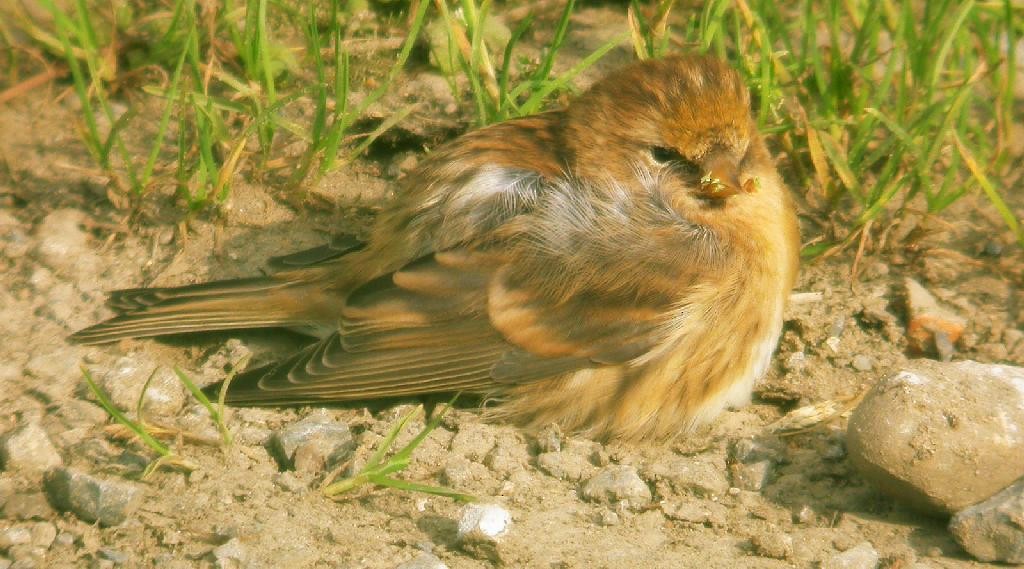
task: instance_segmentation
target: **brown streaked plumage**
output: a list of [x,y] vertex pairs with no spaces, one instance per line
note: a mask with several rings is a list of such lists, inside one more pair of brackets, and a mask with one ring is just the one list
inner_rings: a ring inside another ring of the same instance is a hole
[[753,382],[764,373],[780,332],[784,305],[798,270],[798,231],[793,206],[749,111],[749,96],[738,75],[723,62],[708,57],[682,56],[633,64],[604,78],[565,109],[472,131],[431,154],[406,179],[396,200],[384,208],[367,243],[343,243],[282,259],[271,276],[166,289],[137,289],[112,293],[110,304],[120,315],[71,336],[82,343],[214,329],[309,326],[334,332],[278,365],[245,373],[231,384],[227,401],[242,406],[344,401],[461,390],[488,394],[503,402],[490,413],[527,425],[557,423],[567,430],[620,439],[670,438],[708,421],[725,407],[748,402]]

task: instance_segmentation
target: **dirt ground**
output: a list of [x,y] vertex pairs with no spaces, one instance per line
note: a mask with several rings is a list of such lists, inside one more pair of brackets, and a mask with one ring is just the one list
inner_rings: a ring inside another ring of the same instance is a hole
[[[499,561],[510,567],[814,567],[838,563],[836,556],[869,542],[885,567],[977,567],[949,536],[943,520],[924,517],[872,490],[845,459],[845,419],[785,439],[766,435],[766,426],[799,405],[854,396],[908,362],[902,280],[911,275],[970,321],[955,358],[1024,365],[1024,293],[1020,289],[1024,259],[983,197],[968,196],[938,220],[909,215],[892,228],[887,245],[862,259],[859,279],[850,284],[853,250],[804,267],[796,292],[806,293],[788,309],[784,336],[770,373],[756,387],[754,405],[724,414],[708,429],[669,447],[607,444],[565,436],[558,438],[559,454],[537,458],[554,445],[550,437],[481,421],[474,407],[458,409],[425,441],[402,479],[446,485],[509,509],[513,527],[490,556],[459,546],[455,532],[463,505],[441,497],[378,488],[335,503],[317,492],[324,472],[283,472],[265,445],[270,433],[314,413],[347,423],[364,458],[408,406],[340,409],[237,409],[227,421],[238,437],[231,447],[181,444],[178,451],[199,465],[191,475],[163,469],[140,483],[144,499],[123,524],[102,528],[39,502],[29,514],[6,512],[0,531],[25,523],[53,525],[58,537],[20,567],[376,567],[389,568],[429,552],[452,568],[490,567]],[[325,177],[302,206],[292,206],[275,184],[239,176],[227,205],[191,218],[182,232],[182,209],[160,189],[129,209],[115,209],[106,197],[106,181],[93,166],[76,133],[78,107],[63,84],[51,84],[0,108],[0,428],[0,434],[30,420],[42,426],[66,466],[104,478],[137,479],[145,447],[111,437],[104,429],[108,419],[84,387],[80,364],[100,378],[128,358],[142,366],[179,366],[207,381],[223,376],[225,345],[236,338],[262,362],[296,347],[302,338],[285,332],[221,333],[166,340],[133,340],[93,348],[67,344],[65,336],[106,316],[103,291],[134,286],[172,285],[258,273],[267,257],[319,244],[332,233],[362,229],[411,157],[464,125],[428,68],[407,75],[392,102],[425,97],[410,123],[374,147],[370,157]],[[637,508],[585,500],[580,487],[601,468],[613,464],[632,466],[654,494],[650,504]],[[771,451],[770,469],[759,490],[735,480],[736,447],[755,439]],[[40,476],[0,471],[0,506],[18,496],[39,496]],[[212,429],[181,393],[162,420],[192,432]],[[1007,193],[1020,216],[1024,193],[1019,176]],[[605,69],[628,57],[624,48],[604,62]],[[807,216],[805,238],[819,230]],[[574,41],[598,43],[597,32]]]

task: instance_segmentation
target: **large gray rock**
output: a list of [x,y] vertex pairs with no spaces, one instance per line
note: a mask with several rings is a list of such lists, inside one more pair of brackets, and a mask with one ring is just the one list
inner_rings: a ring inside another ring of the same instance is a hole
[[950,521],[949,529],[959,544],[979,561],[1024,564],[1024,477],[1014,484],[981,503],[969,507],[957,513]]
[[1024,369],[1010,366],[984,364],[968,361],[952,364],[918,359],[905,370],[876,384],[853,413],[848,426],[848,446],[850,459],[865,477],[883,491],[924,512],[936,514],[950,514],[986,499],[1024,475]]
[[105,480],[65,468],[58,468],[48,472],[44,480],[45,489],[52,503],[61,510],[70,511],[83,520],[89,522],[98,522],[106,527],[121,524],[140,505],[144,494],[143,486],[123,480]]

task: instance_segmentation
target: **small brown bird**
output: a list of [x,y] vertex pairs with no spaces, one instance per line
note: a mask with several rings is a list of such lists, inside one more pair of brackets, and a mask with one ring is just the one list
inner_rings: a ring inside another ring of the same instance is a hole
[[434,151],[406,178],[396,199],[382,210],[367,243],[322,248],[284,259],[289,266],[269,276],[160,289],[135,289],[112,292],[109,305],[121,315],[72,335],[81,344],[207,330],[271,327],[314,327],[331,333],[278,365],[246,372],[230,385],[227,401],[239,405],[305,404],[460,391],[482,393],[502,403],[487,412],[526,425],[559,424],[563,429],[598,437],[635,440],[672,438],[714,418],[723,408],[748,403],[754,381],[765,372],[780,334],[783,310],[798,269],[798,228],[791,200],[751,116],[749,94],[737,73],[720,60],[701,56],[680,56],[632,64],[599,81],[566,109],[501,123],[471,132]]

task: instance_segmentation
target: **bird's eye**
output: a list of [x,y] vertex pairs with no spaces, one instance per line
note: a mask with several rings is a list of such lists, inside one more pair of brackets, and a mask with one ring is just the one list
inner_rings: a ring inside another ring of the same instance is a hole
[[668,162],[682,160],[682,156],[675,149],[667,147],[657,146],[651,148],[651,155],[654,160],[660,163],[666,163]]
[[669,147],[655,146],[650,149],[652,158],[658,163],[668,165],[670,164],[677,169],[688,174],[699,174],[700,167],[697,164],[681,155],[678,151]]

